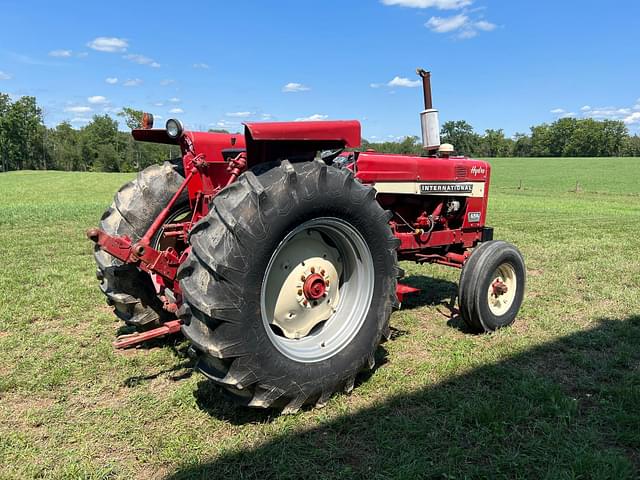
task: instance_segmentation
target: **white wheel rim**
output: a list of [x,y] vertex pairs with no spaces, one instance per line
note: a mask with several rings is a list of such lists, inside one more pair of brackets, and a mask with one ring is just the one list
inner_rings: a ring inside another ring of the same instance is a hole
[[506,263],[499,266],[492,275],[492,279],[488,288],[487,297],[489,308],[492,314],[496,316],[501,316],[507,313],[513,304],[517,290],[517,279],[514,267],[510,263]]
[[323,217],[306,222],[297,227],[282,240],[272,255],[264,275],[261,291],[261,314],[264,326],[271,341],[280,352],[294,360],[307,363],[325,360],[336,354],[350,343],[362,327],[372,299],[375,279],[372,256],[366,242],[357,230],[341,219],[330,217]]

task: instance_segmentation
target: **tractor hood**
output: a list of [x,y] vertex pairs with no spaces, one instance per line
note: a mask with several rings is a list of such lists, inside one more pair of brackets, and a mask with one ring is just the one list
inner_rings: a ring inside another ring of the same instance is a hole
[[359,121],[312,121],[308,122],[255,122],[245,123],[245,135],[247,150],[248,164],[252,166],[269,158],[291,159],[289,160],[313,158],[317,151],[359,146],[361,141],[361,129]]
[[289,141],[326,141],[333,142],[338,141],[346,147],[356,147],[360,145],[361,138],[360,135],[361,131],[360,122],[353,120],[348,121],[320,121],[298,122],[255,122],[245,123],[246,131],[254,141],[274,141],[278,140]]

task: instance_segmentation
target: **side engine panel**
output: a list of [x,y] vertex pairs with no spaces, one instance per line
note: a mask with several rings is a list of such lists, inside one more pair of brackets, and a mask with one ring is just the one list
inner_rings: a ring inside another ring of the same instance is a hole
[[441,248],[463,250],[474,245],[482,239],[486,218],[490,173],[490,166],[487,162],[460,157],[445,158],[425,157],[385,154],[373,152],[363,152],[358,155],[355,165],[356,177],[364,183],[372,185],[377,190],[377,199],[383,207],[392,211],[394,216],[390,223],[401,242],[400,253],[406,258],[430,248],[436,249]]

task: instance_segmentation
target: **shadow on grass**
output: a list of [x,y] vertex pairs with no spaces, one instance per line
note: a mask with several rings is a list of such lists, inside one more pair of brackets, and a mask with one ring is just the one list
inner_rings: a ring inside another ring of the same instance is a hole
[[410,310],[424,306],[428,306],[435,307],[438,312],[447,320],[447,325],[460,331],[466,334],[478,334],[468,327],[461,318],[456,304],[458,296],[458,284],[447,280],[426,276],[413,275],[403,278],[401,282],[409,286],[420,289],[420,292],[407,295],[402,305],[402,310]]
[[[410,394],[391,397],[383,403],[323,423],[321,414],[306,424],[312,428],[281,435],[251,449],[242,451],[232,449],[209,463],[186,465],[171,475],[169,479],[228,478],[512,478],[637,478],[640,469],[640,315],[620,320],[601,319],[595,327],[525,351]],[[259,414],[238,407],[236,419],[264,421]],[[217,414],[230,414],[232,407],[227,402]]]
[[409,286],[420,289],[420,292],[407,295],[402,305],[402,310],[409,310],[425,306],[443,306],[450,309],[455,305],[458,291],[458,285],[450,281],[427,276],[411,275],[401,279],[400,282]]

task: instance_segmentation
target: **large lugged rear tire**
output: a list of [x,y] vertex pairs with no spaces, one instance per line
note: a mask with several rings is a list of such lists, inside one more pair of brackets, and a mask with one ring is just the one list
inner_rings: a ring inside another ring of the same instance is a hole
[[[184,179],[174,163],[166,162],[162,165],[153,165],[139,172],[136,179],[123,185],[117,193],[111,206],[106,210],[101,219],[100,228],[110,235],[127,236],[134,242],[141,238],[161,211],[177,191]],[[107,302],[114,307],[114,313],[122,320],[131,325],[142,327],[154,325],[175,317],[163,308],[163,302],[158,298],[150,276],[133,265],[125,264],[97,247],[94,254],[97,265],[97,277],[100,282],[100,287],[107,298]],[[185,205],[188,201],[186,194],[178,200],[178,205]]]
[[294,164],[285,161],[257,175],[249,171],[215,197],[209,214],[194,227],[190,236],[191,254],[178,271],[184,302],[179,313],[184,322],[182,329],[198,354],[198,367],[208,378],[221,385],[247,406],[283,408],[284,413],[294,412],[306,404],[323,405],[335,391],[352,389],[356,375],[365,367],[373,368],[375,352],[383,336],[388,337],[390,312],[397,306],[396,285],[401,272],[397,265],[397,241],[388,224],[390,215],[379,206],[373,189],[358,182],[351,172],[330,167],[319,161]]

